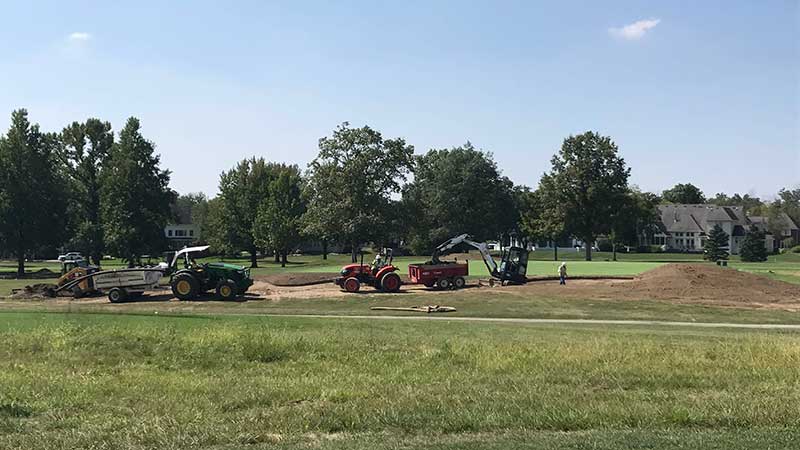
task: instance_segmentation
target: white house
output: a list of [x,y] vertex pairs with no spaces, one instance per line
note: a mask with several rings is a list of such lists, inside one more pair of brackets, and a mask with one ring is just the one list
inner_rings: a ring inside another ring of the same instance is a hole
[[191,224],[170,224],[164,227],[165,236],[168,240],[171,248],[175,248],[176,249],[181,248],[194,242],[200,238],[200,230],[198,226]]

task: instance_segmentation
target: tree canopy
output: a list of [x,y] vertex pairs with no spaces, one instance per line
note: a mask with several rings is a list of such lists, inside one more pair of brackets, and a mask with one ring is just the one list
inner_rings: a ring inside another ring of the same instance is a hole
[[690,183],[679,183],[672,188],[663,191],[661,196],[664,201],[677,204],[701,204],[706,203],[706,199],[702,191],[697,187]]
[[40,250],[59,244],[64,236],[66,217],[65,178],[57,157],[58,139],[56,135],[41,132],[38,125],[29,122],[27,110],[22,109],[12,112],[11,125],[5,136],[0,137],[0,241],[16,256],[18,277],[24,275],[25,258]]
[[170,171],[160,169],[160,157],[156,155],[154,145],[141,135],[139,119],[131,117],[120,132],[119,141],[114,144],[109,154],[103,170],[100,197],[104,239],[107,246],[131,265],[140,263],[142,255],[160,252],[165,246],[164,228],[171,216],[170,205],[174,200],[176,195],[169,187]]
[[296,166],[288,166],[280,172],[276,179],[271,182],[269,187],[270,193],[259,208],[254,227],[254,237],[257,245],[263,248],[273,248],[281,256],[281,267],[285,267],[287,260],[287,255],[300,240],[302,226],[301,222],[305,207],[303,199],[300,173]]
[[716,224],[708,234],[704,248],[704,259],[712,261],[727,260],[729,255],[729,236],[722,228],[719,224]]
[[590,131],[583,134],[566,138],[560,150],[552,159],[552,170],[544,175],[540,184],[540,190],[548,209],[554,210],[553,217],[563,219],[565,231],[580,238],[586,244],[586,260],[591,260],[591,248],[598,235],[610,233],[614,216],[623,205],[628,191],[627,181],[630,173],[623,158],[619,156],[616,144],[608,137]]
[[517,221],[514,199],[514,184],[502,175],[491,155],[476,149],[469,142],[464,145],[450,149],[434,150],[415,158],[415,180],[405,187],[403,193],[403,202],[411,212],[408,216],[410,237],[418,253],[430,251],[436,244],[458,234],[467,233],[479,240],[494,239],[515,228]]
[[319,140],[319,155],[309,164],[308,183],[308,213],[304,219],[308,229],[318,233],[320,238],[336,238],[351,245],[353,262],[361,244],[386,238],[387,232],[385,225],[392,214],[392,195],[400,192],[401,186],[412,167],[413,147],[406,144],[403,138],[384,139],[380,133],[367,126],[352,129],[346,121],[336,129],[330,137],[324,137]]

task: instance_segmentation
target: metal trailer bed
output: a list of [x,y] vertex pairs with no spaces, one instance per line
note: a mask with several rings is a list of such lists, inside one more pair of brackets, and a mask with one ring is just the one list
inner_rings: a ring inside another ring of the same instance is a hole
[[135,298],[139,296],[145,291],[158,288],[159,282],[164,274],[164,268],[128,268],[95,272],[72,280],[55,290],[56,295],[61,290],[69,290],[85,279],[90,278],[94,289],[101,293],[107,294],[109,299],[113,303],[121,302],[128,298]]

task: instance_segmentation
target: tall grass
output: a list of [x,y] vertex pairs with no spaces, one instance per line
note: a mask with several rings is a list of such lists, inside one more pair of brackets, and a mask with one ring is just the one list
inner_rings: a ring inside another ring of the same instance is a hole
[[681,331],[638,328],[607,330],[597,327],[568,328],[442,323],[375,323],[359,321],[262,318],[188,318],[21,314],[0,332],[0,448],[187,448],[256,445],[282,439],[305,439],[310,434],[385,435],[390,439],[419,436],[632,430],[695,429],[794,428],[800,425],[800,341],[795,333]]

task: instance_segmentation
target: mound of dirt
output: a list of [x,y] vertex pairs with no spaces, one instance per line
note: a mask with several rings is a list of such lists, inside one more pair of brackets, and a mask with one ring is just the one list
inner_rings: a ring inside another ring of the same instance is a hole
[[288,273],[284,274],[280,274],[259,276],[253,278],[276,286],[307,286],[319,284],[331,283],[339,274],[325,273]]
[[711,299],[734,303],[794,303],[800,301],[800,286],[728,268],[722,268],[709,264],[667,264],[642,274],[628,285],[630,293],[644,298],[663,299]]
[[22,289],[18,290],[13,293],[12,298],[35,298],[54,297],[56,286],[52,284],[42,283],[26,286]]

